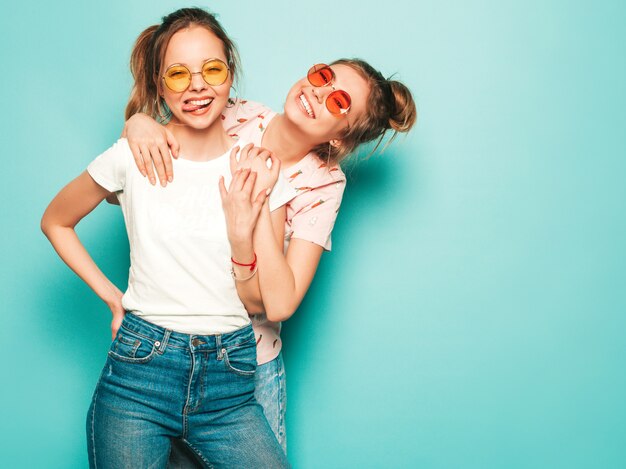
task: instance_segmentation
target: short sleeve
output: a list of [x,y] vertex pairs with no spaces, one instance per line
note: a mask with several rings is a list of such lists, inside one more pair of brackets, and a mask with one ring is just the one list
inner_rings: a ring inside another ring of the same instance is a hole
[[345,181],[341,180],[315,189],[298,196],[298,202],[299,208],[288,221],[290,237],[309,241],[322,246],[326,251],[331,251],[331,235],[341,203],[345,186]]
[[287,179],[282,172],[279,172],[279,176],[269,196],[269,207],[271,212],[285,205],[297,195],[297,191],[289,184]]
[[98,185],[111,192],[118,192],[124,189],[126,181],[126,173],[129,161],[132,159],[130,148],[126,139],[119,139],[114,145],[101,154],[87,166],[87,170],[89,174]]

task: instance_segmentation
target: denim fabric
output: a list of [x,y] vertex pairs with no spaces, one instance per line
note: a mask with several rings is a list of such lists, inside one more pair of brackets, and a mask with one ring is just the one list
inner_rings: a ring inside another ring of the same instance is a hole
[[274,359],[269,362],[258,366],[255,378],[256,383],[255,394],[256,401],[262,406],[266,417],[276,437],[286,453],[287,449],[286,428],[285,424],[286,402],[287,397],[286,392],[286,380],[282,352]]
[[196,454],[203,467],[228,468],[276,468],[289,467],[287,460],[254,396],[256,364],[256,344],[252,328],[248,326],[227,334],[200,336],[171,332],[128,313],[125,318],[110,351],[92,400],[87,419],[87,432],[90,467],[99,469],[114,468],[166,468],[172,439],[179,438]]
[[[258,365],[255,377],[256,384],[255,395],[256,400],[262,407],[269,423],[276,437],[286,453],[286,434],[285,423],[286,401],[286,382],[282,354],[279,354],[276,359],[262,365]],[[168,463],[168,469],[192,469],[201,467],[199,460],[189,447],[183,442],[177,439],[172,441],[172,449]]]

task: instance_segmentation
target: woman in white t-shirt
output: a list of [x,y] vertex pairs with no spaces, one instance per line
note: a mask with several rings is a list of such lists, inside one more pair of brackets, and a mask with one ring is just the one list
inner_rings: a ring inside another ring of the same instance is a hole
[[[246,146],[237,160],[238,144],[222,129],[221,118],[238,65],[236,49],[214,17],[201,8],[178,9],[141,33],[132,52],[131,65],[135,82],[126,113],[146,112],[152,116],[167,115],[167,128],[180,144],[180,156],[174,164],[178,178],[166,188],[150,185],[135,166],[127,139],[121,139],[97,158],[53,199],[42,218],[42,229],[62,259],[78,274],[111,309],[113,340],[86,419],[90,468],[166,467],[172,439],[182,440],[206,467],[288,467],[287,459],[255,398],[256,342],[246,308],[260,295],[259,286],[250,281],[258,273],[256,264],[247,260],[246,242],[233,243],[242,227],[248,232],[260,216],[269,226],[269,236],[273,236],[271,207],[281,206],[284,191],[276,187],[268,199],[267,195],[279,176],[279,162]],[[115,192],[123,211],[132,253],[128,288],[124,294],[100,271],[75,234],[74,226],[103,200]],[[237,212],[223,213],[221,198],[247,198]],[[282,230],[285,209],[275,211]],[[236,169],[237,164],[257,169]]]
[[[260,273],[254,280],[271,292],[250,310],[258,346],[259,366],[256,379],[256,396],[280,442],[286,448],[284,417],[286,396],[283,364],[281,354],[280,325],[273,317],[281,321],[290,317],[298,307],[311,283],[323,251],[331,248],[330,237],[345,188],[345,177],[338,164],[362,143],[378,139],[378,144],[389,130],[394,134],[410,130],[416,120],[416,110],[410,91],[400,82],[386,79],[366,62],[358,59],[341,59],[329,65],[320,64],[312,66],[306,76],[295,83],[288,93],[282,113],[278,114],[261,104],[243,100],[232,100],[223,112],[222,123],[230,136],[250,141],[269,150],[282,161],[282,172],[298,195],[287,204],[285,223],[285,251],[263,235],[265,221],[260,217],[256,228],[243,236],[254,247],[247,253],[251,259],[256,251]],[[174,178],[170,151],[176,158],[179,144],[170,132],[145,115],[137,114],[129,119],[125,128],[138,168],[156,184],[153,164],[163,185]],[[236,204],[228,198],[225,202],[225,212],[238,210],[249,203]],[[178,461],[173,467],[185,467]]]

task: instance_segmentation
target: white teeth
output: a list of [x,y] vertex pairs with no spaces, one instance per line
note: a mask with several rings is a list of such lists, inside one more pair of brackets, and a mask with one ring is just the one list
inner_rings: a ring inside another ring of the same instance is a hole
[[300,100],[302,103],[306,111],[309,115],[310,117],[314,118],[315,116],[311,107],[309,103],[305,97],[303,93],[300,96]]
[[206,105],[213,101],[211,100],[213,99],[207,99],[203,100],[192,100],[188,101],[189,104],[194,105]]

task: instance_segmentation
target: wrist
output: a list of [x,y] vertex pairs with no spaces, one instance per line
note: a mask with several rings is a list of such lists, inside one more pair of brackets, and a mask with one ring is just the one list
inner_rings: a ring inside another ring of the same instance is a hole
[[244,267],[252,267],[256,265],[256,261],[257,259],[256,254],[252,248],[250,245],[250,249],[238,250],[231,250],[231,261],[235,266]]
[[252,261],[254,257],[254,251],[252,241],[251,239],[247,239],[239,242],[231,242],[231,254],[232,258],[239,262],[247,263]]
[[113,310],[115,308],[121,306],[121,301],[123,294],[116,286],[111,284],[106,290],[103,295],[100,295],[101,298],[109,308]]

